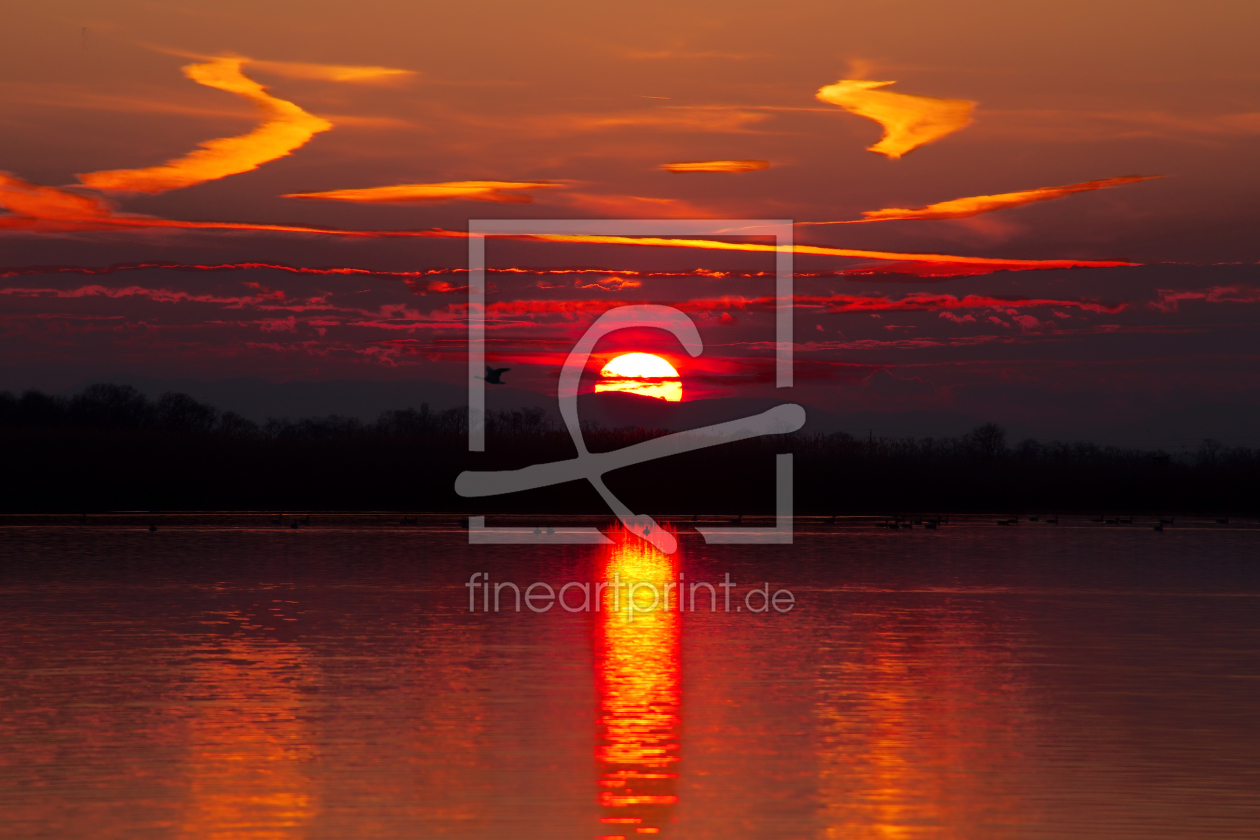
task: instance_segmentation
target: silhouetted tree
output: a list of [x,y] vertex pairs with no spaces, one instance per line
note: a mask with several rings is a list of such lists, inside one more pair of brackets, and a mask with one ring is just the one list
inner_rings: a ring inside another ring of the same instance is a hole
[[963,443],[968,450],[985,458],[993,458],[1006,452],[1005,432],[999,425],[988,423],[975,428],[965,436]]
[[219,416],[217,430],[222,434],[235,437],[255,436],[259,434],[261,430],[258,424],[233,411],[224,411]]
[[30,428],[51,428],[66,424],[68,417],[66,401],[34,390],[24,393],[18,402],[14,425]]
[[152,412],[157,429],[173,432],[209,432],[215,428],[219,413],[215,408],[199,402],[186,394],[169,392],[163,394],[153,407]]
[[[131,387],[100,384],[67,399],[30,391],[20,397],[0,392],[0,448],[10,482],[0,482],[0,510],[300,508],[458,510],[473,504],[453,494],[454,477],[466,469],[511,469],[575,457],[573,440],[539,408],[487,413],[487,452],[467,452],[468,411],[463,407],[434,412],[427,406],[383,412],[373,423],[347,417],[271,419],[261,426],[231,411],[221,412],[184,394],[166,393],[153,402]],[[1023,441],[1009,450],[1001,427],[987,423],[958,438],[856,439],[846,434],[787,434],[727,444],[609,473],[607,484],[635,510],[752,512],[773,510],[774,453],[794,452],[796,510],[803,513],[999,510],[1260,512],[1260,451],[1207,441],[1194,456],[1170,457],[1165,453],[1081,443]],[[607,513],[607,507],[584,481],[532,493],[475,502],[477,510],[557,510]],[[591,452],[612,451],[668,433],[657,429],[610,429],[584,424],[584,439]]]
[[152,408],[147,398],[133,387],[108,384],[96,384],[87,387],[69,400],[68,413],[70,423],[77,426],[99,429],[141,429],[151,425],[153,414]]

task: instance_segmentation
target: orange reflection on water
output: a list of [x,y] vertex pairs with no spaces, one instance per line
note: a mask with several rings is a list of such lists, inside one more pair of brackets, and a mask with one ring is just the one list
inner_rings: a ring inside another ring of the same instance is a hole
[[980,836],[995,838],[1020,837],[1030,809],[1020,781],[1026,776],[1021,746],[1030,725],[1022,682],[1002,640],[973,615],[947,610],[923,617],[892,611],[879,616],[879,629],[860,620],[845,628],[845,634],[860,640],[861,651],[823,680],[819,713],[823,737],[818,759],[825,837],[840,840],[959,840]]
[[[627,536],[608,550],[601,579],[609,584],[600,597],[595,646],[595,664],[599,702],[598,780],[604,839],[659,834],[667,827],[678,799],[677,790],[681,693],[680,676],[680,618],[675,589],[666,592],[664,584],[677,581],[677,555],[665,555],[640,539]],[[635,587],[635,611],[631,614],[626,592],[638,582],[653,583],[658,607],[652,610],[653,593],[643,586]]]
[[294,676],[306,669],[306,655],[298,646],[268,642],[254,644],[233,639],[225,651],[193,666],[202,699],[189,723],[188,799],[178,832],[179,836],[212,840],[258,840],[302,836],[316,812],[316,798],[304,769],[315,758],[310,731],[298,715],[301,698]]

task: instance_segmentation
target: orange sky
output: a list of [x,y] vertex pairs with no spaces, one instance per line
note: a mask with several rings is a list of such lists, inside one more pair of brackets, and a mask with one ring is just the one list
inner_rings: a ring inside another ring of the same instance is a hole
[[[802,323],[823,366],[850,365],[915,380],[942,358],[887,342],[991,344],[980,385],[1011,385],[991,372],[1030,354],[1065,366],[1110,359],[1147,403],[1172,398],[1139,360],[1228,358],[1198,367],[1231,372],[1236,399],[1249,399],[1248,347],[1235,339],[1254,323],[1255,276],[1220,264],[1256,264],[1258,80],[1249,39],[1260,17],[1253,4],[1216,4],[1208,11],[1172,2],[1067,2],[1049,9],[978,0],[942,7],[905,0],[878,3],[641,5],[633,16],[574,2],[433,8],[404,3],[122,3],[30,4],[12,12],[0,37],[0,172],[0,270],[55,265],[266,263],[357,271],[458,270],[466,260],[459,236],[471,218],[771,218],[797,221],[799,293],[812,297],[930,293],[1026,300],[1104,300],[1127,305],[1106,339],[1065,337],[1063,320],[1047,311],[988,312],[972,321]],[[270,378],[411,377],[459,380],[458,366],[381,353],[399,328],[353,326],[328,302],[343,294],[373,296],[372,312],[413,312],[405,328],[421,344],[451,339],[451,301],[420,301],[415,286],[379,279],[357,289],[308,285],[286,294],[324,300],[324,315],[296,318],[284,331],[177,303],[151,313],[119,289],[163,287],[169,300],[246,299],[272,278],[237,275],[206,297],[207,279],[115,277],[71,311],[52,306],[30,288],[77,289],[65,276],[0,289],[0,387],[59,386],[110,373],[173,373],[170,360],[186,356],[197,379],[258,372]],[[510,300],[571,300],[576,312],[619,300],[765,294],[753,286],[716,280],[632,286],[618,272],[769,269],[759,257],[682,248],[624,248],[589,243],[492,248],[499,266],[605,268],[607,275],[516,285]],[[736,369],[764,336],[756,319],[712,313],[712,341]],[[993,270],[1098,265],[1087,282],[1041,271],[1018,282]],[[558,342],[568,334],[535,319],[499,326]],[[554,370],[518,370],[523,386],[545,391]],[[1028,386],[1044,393],[1071,385],[1047,374]],[[1165,265],[1140,283],[1124,264]],[[925,378],[953,396],[962,382]],[[1146,336],[1126,344],[1113,336],[1121,329]],[[1190,384],[1194,366],[1172,376]]]

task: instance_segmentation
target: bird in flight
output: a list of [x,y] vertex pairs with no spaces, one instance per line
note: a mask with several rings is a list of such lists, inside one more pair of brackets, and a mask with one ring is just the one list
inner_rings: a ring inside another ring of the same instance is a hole
[[483,379],[489,384],[507,384],[500,379],[502,374],[511,370],[511,368],[501,368],[497,369],[486,366],[486,375]]

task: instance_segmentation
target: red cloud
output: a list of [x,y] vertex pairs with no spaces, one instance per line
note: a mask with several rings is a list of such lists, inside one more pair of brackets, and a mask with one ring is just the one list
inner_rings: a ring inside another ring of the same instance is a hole
[[1186,291],[1158,290],[1158,299],[1148,304],[1152,308],[1165,312],[1178,311],[1181,301],[1200,300],[1210,303],[1260,303],[1260,290],[1237,286],[1217,286],[1199,291]]
[[[911,293],[897,300],[887,296],[857,295],[795,296],[794,305],[823,308],[830,312],[931,311],[947,311],[971,309],[997,309],[1004,312],[1023,308],[1068,307],[1099,313],[1115,313],[1127,308],[1127,303],[1108,304],[1093,300],[1027,299],[1006,299],[980,295],[961,296],[924,293]],[[520,315],[569,314],[584,312],[602,312],[616,305],[632,303],[628,301],[580,300],[519,300],[492,302],[487,307],[487,313]],[[719,298],[700,299],[673,303],[677,308],[689,312],[740,310],[772,311],[778,301],[772,296],[754,297],[727,296]]]

